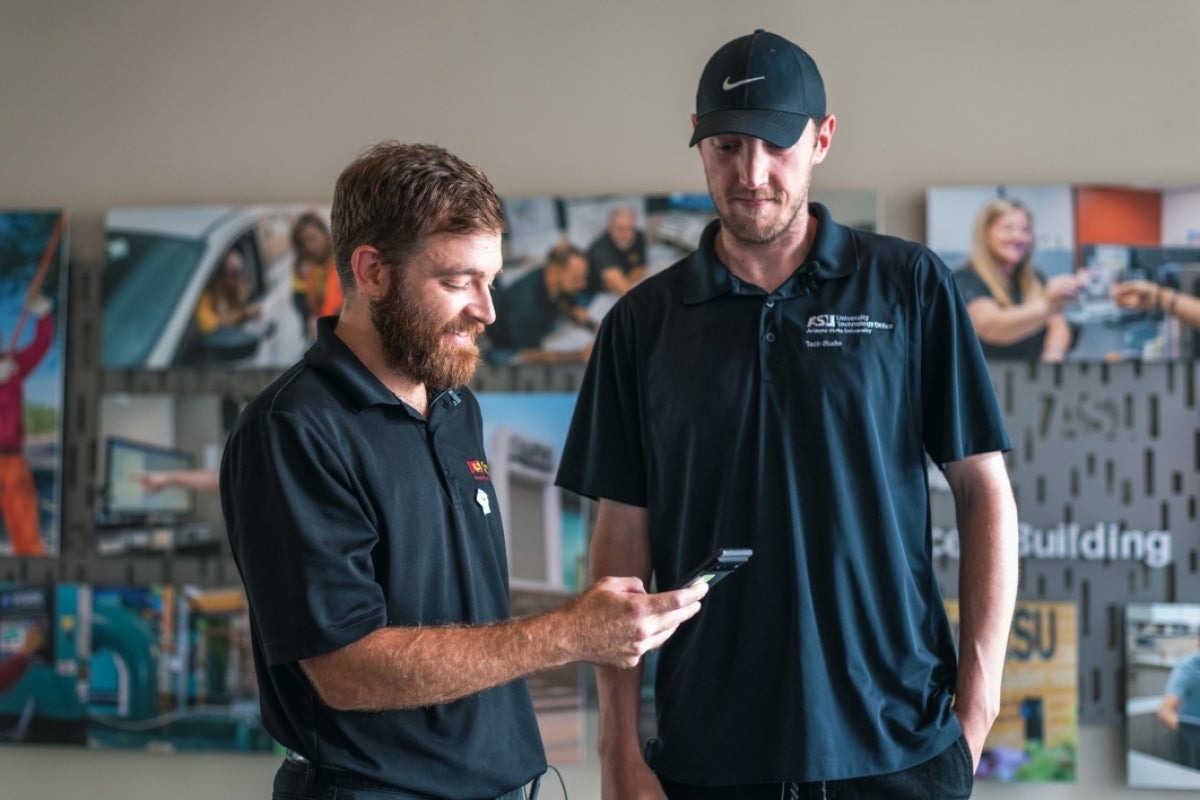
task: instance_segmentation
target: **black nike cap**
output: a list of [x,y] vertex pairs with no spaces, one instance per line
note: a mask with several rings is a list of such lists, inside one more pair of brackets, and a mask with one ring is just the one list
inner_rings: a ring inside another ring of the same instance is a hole
[[814,61],[804,50],[781,36],[759,29],[753,33],[730,41],[715,52],[706,65],[700,79],[696,100],[697,122],[688,146],[693,146],[702,139],[716,134],[733,133],[753,136],[780,147],[792,147],[801,136],[810,118],[823,118],[826,113],[826,96],[822,78]]

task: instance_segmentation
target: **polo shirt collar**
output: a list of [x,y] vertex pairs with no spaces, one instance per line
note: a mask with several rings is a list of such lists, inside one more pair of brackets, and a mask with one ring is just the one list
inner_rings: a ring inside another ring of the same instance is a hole
[[[804,262],[773,295],[784,297],[806,294],[810,291],[809,282],[818,282],[846,276],[858,269],[858,258],[853,239],[848,229],[834,221],[826,208],[818,203],[809,203],[809,212],[815,219],[817,230],[812,246]],[[685,279],[684,304],[702,303],[724,294],[762,295],[764,290],[738,279],[719,258],[715,248],[715,239],[720,226],[720,220],[714,220],[704,230],[698,247],[690,260]]]
[[[373,405],[398,406],[417,419],[424,419],[418,412],[396,397],[358,358],[335,333],[337,317],[324,317],[319,319],[317,325],[318,335],[316,343],[305,353],[304,360],[306,364],[329,378],[346,396],[357,413]],[[445,393],[431,399],[431,405],[454,407],[458,405],[457,394],[451,393],[453,402],[447,404],[435,403]]]

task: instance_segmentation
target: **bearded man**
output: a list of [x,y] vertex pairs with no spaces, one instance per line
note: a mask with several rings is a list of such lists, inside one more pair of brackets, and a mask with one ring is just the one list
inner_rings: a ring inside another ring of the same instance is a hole
[[496,318],[490,290],[501,267],[502,214],[498,197],[482,172],[439,147],[385,142],[364,151],[337,179],[331,217],[336,263],[345,298],[340,316],[319,319],[317,341],[302,359],[247,406],[229,439],[222,463],[220,489],[232,550],[247,593],[263,723],[288,752],[274,779],[275,798],[517,798],[547,767],[524,675],[574,661],[630,667],[699,610],[703,588],[648,594],[638,578],[605,578],[560,609],[531,618],[509,618],[508,575],[499,506],[486,461],[479,404],[466,387],[480,358],[475,339]]

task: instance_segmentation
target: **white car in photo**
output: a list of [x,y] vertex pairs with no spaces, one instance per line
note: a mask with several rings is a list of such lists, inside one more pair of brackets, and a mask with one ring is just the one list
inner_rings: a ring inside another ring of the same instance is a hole
[[[303,324],[292,300],[293,257],[289,227],[303,208],[282,206],[195,206],[179,207],[114,209],[107,214],[107,263],[104,284],[103,367],[108,368],[150,369],[226,366],[242,368],[284,368],[298,360],[308,345]],[[197,327],[194,314],[203,293],[227,253],[234,248],[242,255],[251,301],[261,307],[260,317],[235,329],[221,329],[204,336]]]

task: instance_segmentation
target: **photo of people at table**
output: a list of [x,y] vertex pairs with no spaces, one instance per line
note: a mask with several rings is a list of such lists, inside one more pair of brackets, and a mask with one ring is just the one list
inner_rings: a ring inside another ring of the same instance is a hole
[[1200,789],[1200,603],[1133,603],[1125,607],[1126,711],[1128,730],[1127,772],[1129,785],[1135,787]]

